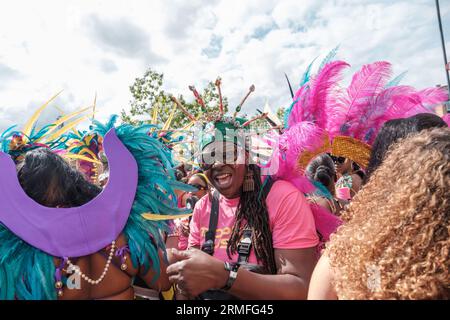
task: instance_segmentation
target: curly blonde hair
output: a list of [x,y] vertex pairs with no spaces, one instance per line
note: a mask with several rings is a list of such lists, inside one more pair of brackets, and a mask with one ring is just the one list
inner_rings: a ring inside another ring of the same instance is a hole
[[339,299],[450,299],[449,265],[450,201],[450,129],[436,129],[431,131],[427,131],[401,141],[393,147],[383,163],[370,179],[366,186],[358,193],[343,216],[348,221],[332,236],[325,253],[330,260],[334,276],[334,287]]

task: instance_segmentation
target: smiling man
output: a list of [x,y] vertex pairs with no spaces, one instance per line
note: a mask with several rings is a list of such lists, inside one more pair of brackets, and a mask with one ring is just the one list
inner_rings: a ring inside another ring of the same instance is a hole
[[190,298],[211,299],[306,299],[309,281],[316,261],[316,247],[319,242],[312,213],[304,195],[290,183],[282,180],[274,181],[269,177],[262,177],[260,168],[251,161],[252,157],[250,147],[241,137],[247,128],[245,119],[223,116],[220,120],[209,123],[210,133],[203,136],[201,140],[201,165],[216,190],[210,195],[203,197],[195,207],[190,227],[189,250],[185,251],[172,250],[172,254],[177,261],[167,268],[171,281],[176,283],[179,291]]

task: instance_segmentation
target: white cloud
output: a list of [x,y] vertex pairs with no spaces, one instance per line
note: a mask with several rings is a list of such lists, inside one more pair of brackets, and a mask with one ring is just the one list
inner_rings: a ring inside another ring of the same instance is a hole
[[[243,109],[251,114],[268,99],[273,108],[289,105],[289,92],[284,79],[284,71],[288,74],[294,86],[311,60],[340,44],[338,58],[351,62],[353,72],[362,65],[377,60],[386,60],[393,63],[395,73],[409,70],[404,82],[421,88],[446,82],[434,3],[425,0],[403,1],[362,1],[340,0],[332,1],[258,0],[240,1],[234,0],[196,1],[102,1],[46,0],[32,1],[13,1],[0,11],[0,39],[2,46],[0,54],[0,132],[14,122],[22,124],[34,109],[58,91],[64,89],[58,105],[67,111],[90,104],[96,92],[99,116],[103,119],[127,106],[131,97],[127,87],[149,67],[165,74],[165,86],[169,91],[191,97],[187,85],[194,84],[199,88],[220,75],[223,80],[223,91],[233,105],[237,105],[252,83],[258,88]],[[450,2],[441,0],[441,10],[448,50],[450,50]],[[49,121],[58,114],[50,108],[45,116]]]

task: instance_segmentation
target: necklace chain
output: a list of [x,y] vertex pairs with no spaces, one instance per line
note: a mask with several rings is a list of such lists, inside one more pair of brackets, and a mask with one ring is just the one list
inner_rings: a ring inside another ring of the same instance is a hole
[[109,269],[114,253],[116,245],[115,241],[112,241],[111,245],[111,249],[106,263],[102,273],[100,277],[96,280],[90,279],[87,275],[82,272],[78,266],[72,264],[72,262],[68,259],[67,258],[67,263],[71,269],[75,270],[75,273],[81,276],[81,278],[89,283],[89,284],[94,285],[98,285],[103,280],[107,273]]

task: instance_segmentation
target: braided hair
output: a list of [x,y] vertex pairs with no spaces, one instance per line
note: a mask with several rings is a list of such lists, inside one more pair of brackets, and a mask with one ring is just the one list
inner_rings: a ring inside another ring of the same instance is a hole
[[227,253],[229,257],[237,252],[237,248],[245,229],[252,229],[252,244],[257,260],[262,263],[264,267],[269,273],[274,274],[277,272],[275,261],[272,236],[270,228],[268,211],[266,203],[267,194],[263,190],[260,168],[253,164],[251,164],[246,168],[253,171],[254,187],[254,191],[246,192],[241,193],[240,201],[237,209],[236,218],[227,247]]

